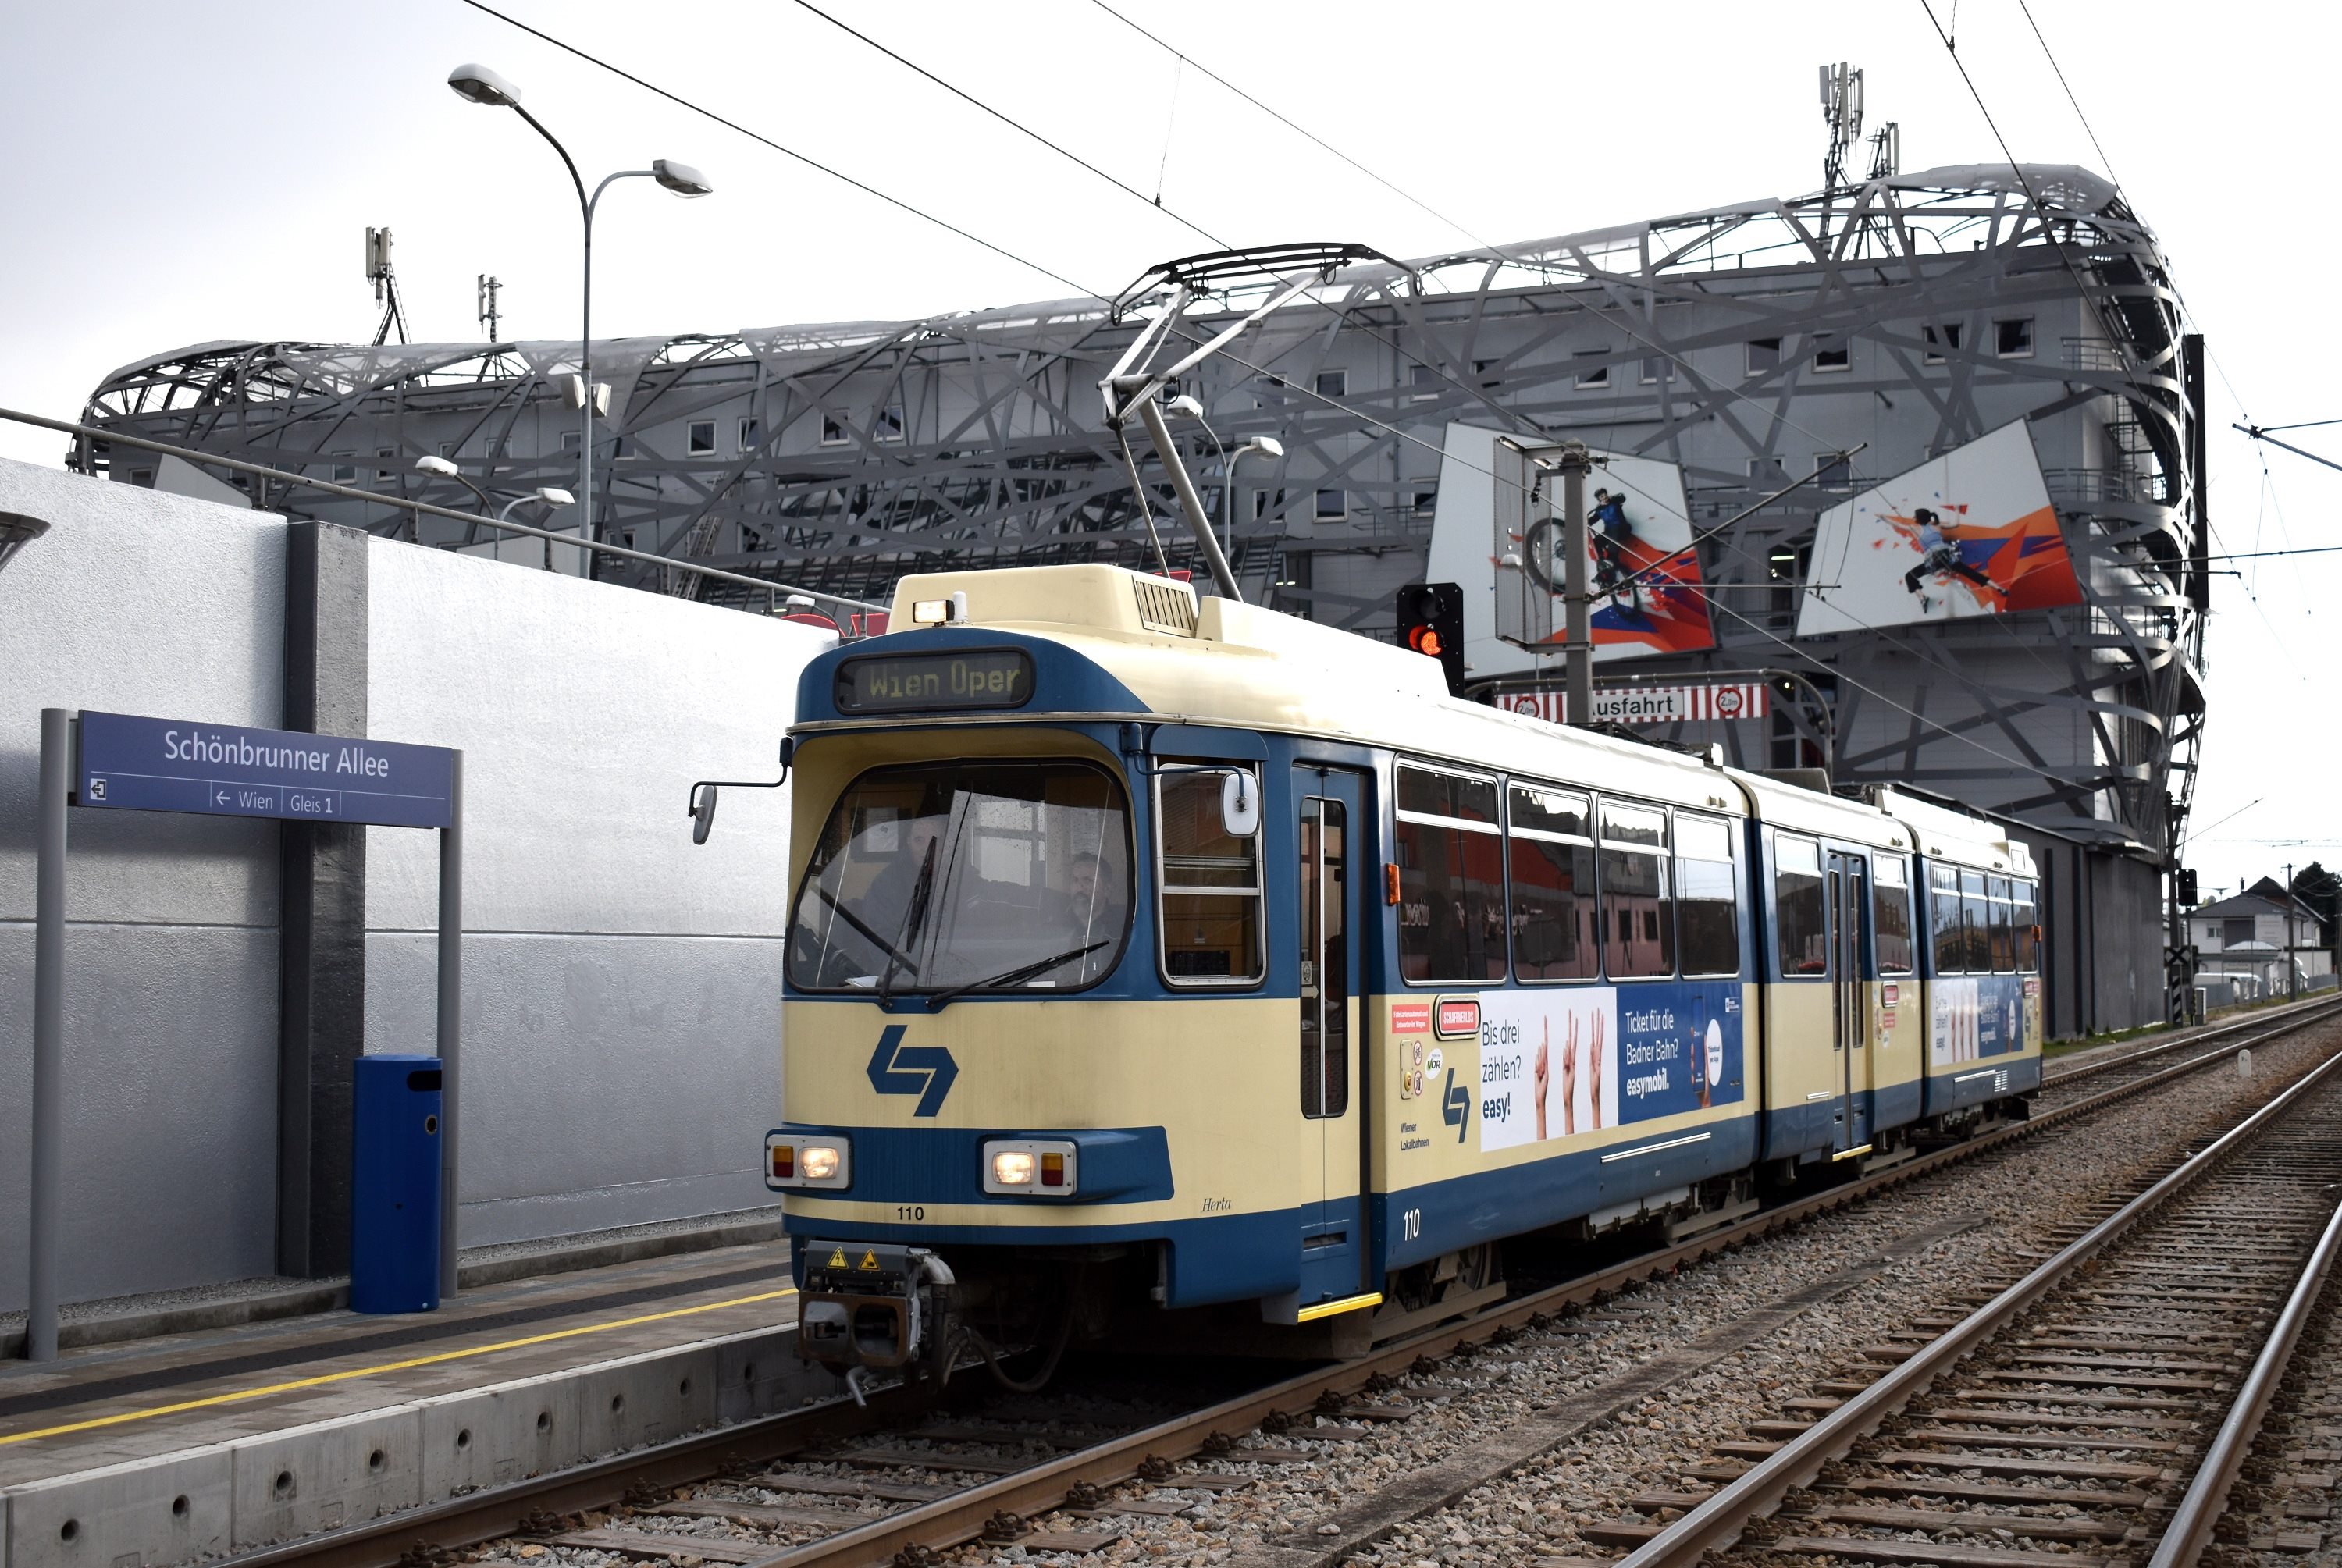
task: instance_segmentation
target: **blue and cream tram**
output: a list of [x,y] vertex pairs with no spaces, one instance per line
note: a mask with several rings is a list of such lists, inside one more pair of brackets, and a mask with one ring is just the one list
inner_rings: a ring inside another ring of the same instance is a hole
[[1400,650],[1116,567],[1077,565],[911,577],[898,586],[890,634],[829,652],[806,670],[792,734],[792,916],[786,957],[786,1124],[767,1136],[767,1183],[783,1192],[801,1285],[801,1350],[830,1364],[896,1366],[1132,1327],[1163,1343],[1196,1307],[1266,1325],[1295,1350],[1362,1344],[1501,1293],[1497,1243],[1534,1231],[1584,1236],[1631,1223],[1696,1228],[1744,1211],[1765,1181],[1884,1156],[2021,1105],[2040,1071],[2028,861],[1979,821],[1917,800],[1861,804],[1449,697],[1436,663]]

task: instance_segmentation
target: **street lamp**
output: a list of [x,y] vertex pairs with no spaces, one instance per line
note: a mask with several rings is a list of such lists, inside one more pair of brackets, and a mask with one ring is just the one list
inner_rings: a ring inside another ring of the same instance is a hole
[[1280,441],[1271,436],[1261,436],[1246,442],[1228,456],[1223,499],[1223,530],[1228,540],[1227,549],[1233,549],[1233,502],[1236,466],[1246,455],[1258,454],[1280,460],[1286,453]]
[[7,562],[26,544],[45,534],[51,526],[45,520],[13,512],[0,511],[0,567],[5,567]]
[[[478,499],[484,509],[496,504],[485,490],[465,475],[453,461],[433,454],[425,454],[415,459],[415,467],[417,471],[455,481],[472,492]],[[575,497],[570,491],[559,487],[540,486],[505,504],[495,519],[500,523],[508,522],[515,508],[536,501],[552,510],[575,504]],[[546,548],[546,558],[549,568],[549,542]]]
[[521,105],[519,88],[483,65],[465,63],[449,73],[448,86],[468,101],[488,106],[511,108],[555,148],[571,176],[581,205],[584,235],[581,346],[583,395],[580,473],[581,522],[581,575],[592,576],[591,545],[594,541],[592,462],[596,397],[593,377],[591,335],[592,233],[594,215],[602,195],[616,180],[647,177],[681,197],[697,197],[712,194],[713,186],[695,167],[667,159],[656,159],[648,169],[620,171],[605,177],[589,196],[574,162],[557,139]]

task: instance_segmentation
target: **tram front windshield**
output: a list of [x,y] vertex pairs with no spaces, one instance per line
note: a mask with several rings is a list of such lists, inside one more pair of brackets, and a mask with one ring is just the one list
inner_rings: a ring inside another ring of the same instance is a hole
[[1116,779],[1086,764],[953,762],[878,769],[861,775],[843,793],[822,832],[794,910],[787,960],[790,983],[803,991],[884,994],[973,991],[1046,993],[1080,989],[1104,977],[1119,956],[1130,913],[1130,854],[1124,790]]

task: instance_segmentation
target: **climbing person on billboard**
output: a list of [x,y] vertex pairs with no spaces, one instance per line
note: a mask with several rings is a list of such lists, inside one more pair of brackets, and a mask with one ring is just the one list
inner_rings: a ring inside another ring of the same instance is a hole
[[1913,514],[1914,541],[1923,558],[1904,575],[1906,591],[1919,596],[1923,614],[1934,607],[1934,597],[1922,590],[1922,579],[1938,573],[1971,582],[1984,595],[1999,596],[2003,590],[1980,570],[1962,558],[1957,541],[1965,531],[1959,525],[1943,524],[1935,511],[1920,506]]
[[1624,494],[1612,493],[1606,487],[1596,490],[1596,504],[1588,514],[1589,540],[1596,571],[1596,592],[1607,594],[1615,605],[1618,599],[1617,584],[1625,578],[1634,610],[1640,610],[1640,586],[1633,578],[1635,567],[1626,547],[1636,542],[1636,534],[1624,512]]

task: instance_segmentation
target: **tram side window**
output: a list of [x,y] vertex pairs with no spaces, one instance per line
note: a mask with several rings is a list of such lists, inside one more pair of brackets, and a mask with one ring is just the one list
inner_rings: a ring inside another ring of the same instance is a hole
[[2037,973],[2039,960],[2037,948],[2038,912],[2035,883],[2027,879],[2017,879],[2012,884],[2015,932],[2016,968],[2021,973],[2031,974]]
[[1666,813],[1661,809],[1633,806],[1605,800],[1600,806],[1600,887],[1606,971],[1613,979],[1667,975],[1675,971],[1675,926]]
[[1956,975],[1967,973],[1967,964],[1959,893],[1959,874],[1955,868],[1930,862],[1928,865],[1931,924],[1934,951],[1934,972],[1938,975]]
[[1990,973],[1992,962],[1988,909],[1985,876],[1979,872],[1961,871],[1960,875],[1964,969],[1970,974]]
[[1908,974],[1913,969],[1912,914],[1906,864],[1900,858],[1880,854],[1874,857],[1872,887],[1874,943],[1877,969],[1881,974]]
[[1675,820],[1679,954],[1686,975],[1735,975],[1740,973],[1734,827],[1724,821],[1678,813]]
[[1494,781],[1402,766],[1397,771],[1396,849],[1401,877],[1399,943],[1402,978],[1411,982],[1502,980],[1507,970],[1503,841],[1498,821],[1499,789]]
[[1160,936],[1164,973],[1176,984],[1221,985],[1253,984],[1262,977],[1260,834],[1237,839],[1226,833],[1221,811],[1224,769],[1164,774],[1157,777],[1156,814],[1160,864]]
[[2010,878],[1996,876],[1988,879],[1990,940],[1993,970],[2002,973],[2016,971],[2016,942]]
[[1588,800],[1584,794],[1516,784],[1511,788],[1508,850],[1514,964],[1521,980],[1593,979],[1600,974],[1595,854]]
[[1827,925],[1818,842],[1785,834],[1775,839],[1776,882],[1775,895],[1778,960],[1782,975],[1823,975],[1827,972]]

